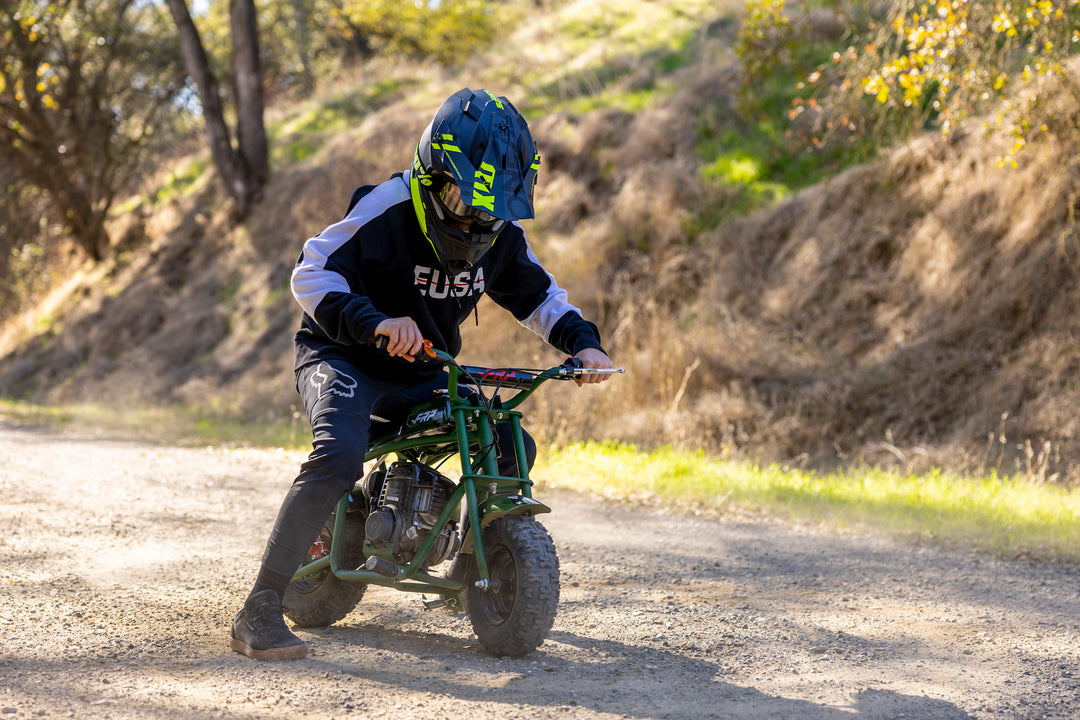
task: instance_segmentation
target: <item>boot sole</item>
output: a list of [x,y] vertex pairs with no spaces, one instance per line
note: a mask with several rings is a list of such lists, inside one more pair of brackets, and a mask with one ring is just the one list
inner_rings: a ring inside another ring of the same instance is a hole
[[259,650],[252,648],[236,638],[230,638],[230,649],[258,661],[280,661],[306,658],[308,648],[306,644],[302,644],[278,648],[272,648],[264,650]]

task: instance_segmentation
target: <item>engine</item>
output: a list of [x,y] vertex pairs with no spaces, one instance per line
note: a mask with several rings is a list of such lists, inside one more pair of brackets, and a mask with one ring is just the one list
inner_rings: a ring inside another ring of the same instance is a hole
[[[454,483],[429,466],[412,462],[399,462],[391,465],[387,471],[377,498],[372,497],[372,505],[365,526],[366,539],[376,548],[390,548],[395,559],[401,563],[411,562],[455,491]],[[460,538],[456,530],[456,521],[450,521],[443,529],[426,558],[424,565],[429,568],[442,562],[460,547]]]

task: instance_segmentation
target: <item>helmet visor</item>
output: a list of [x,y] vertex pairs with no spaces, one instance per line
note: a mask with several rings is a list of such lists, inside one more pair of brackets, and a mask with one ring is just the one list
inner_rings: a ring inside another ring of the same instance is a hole
[[448,215],[450,219],[465,223],[479,225],[486,228],[492,228],[499,220],[496,216],[482,209],[466,204],[461,197],[460,189],[453,179],[447,176],[437,176],[434,195],[443,211]]

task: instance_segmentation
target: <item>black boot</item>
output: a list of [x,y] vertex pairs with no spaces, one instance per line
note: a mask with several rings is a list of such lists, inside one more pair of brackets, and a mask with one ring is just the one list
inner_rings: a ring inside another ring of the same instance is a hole
[[305,657],[307,653],[307,645],[289,630],[285,623],[280,598],[276,592],[268,589],[251,595],[246,601],[243,609],[234,618],[231,631],[230,647],[237,652],[259,661],[267,661],[297,659]]

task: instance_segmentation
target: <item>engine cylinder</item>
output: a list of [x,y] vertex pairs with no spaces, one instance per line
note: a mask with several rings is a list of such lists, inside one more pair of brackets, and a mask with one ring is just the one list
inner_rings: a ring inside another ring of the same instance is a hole
[[[397,462],[387,470],[378,501],[374,503],[365,525],[367,540],[376,547],[392,546],[394,557],[400,562],[409,562],[427,537],[455,491],[455,484],[432,468],[418,463],[410,462]],[[428,566],[442,562],[459,542],[454,522],[450,522],[441,532],[440,536],[425,560]]]

